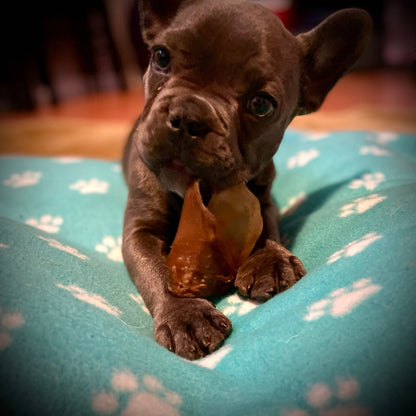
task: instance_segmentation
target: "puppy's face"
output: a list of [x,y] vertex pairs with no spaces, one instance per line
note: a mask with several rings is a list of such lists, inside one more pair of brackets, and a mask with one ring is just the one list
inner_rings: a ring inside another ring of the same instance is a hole
[[196,178],[201,180],[202,187],[210,190],[221,189],[252,179],[268,166],[281,141],[285,129],[295,115],[316,111],[335,82],[351,67],[361,54],[369,40],[371,32],[371,19],[365,11],[357,9],[347,9],[334,13],[313,30],[295,37],[285,29],[279,19],[268,10],[249,2],[238,0],[141,0],[142,32],[151,52],[150,64],[144,78],[146,103],[134,136],[134,145],[146,165],[157,177],[163,188],[183,196],[189,183]]
[[142,159],[158,178],[164,188],[183,196],[189,182],[196,178],[211,189],[222,189],[253,178],[269,162],[279,146],[284,130],[295,113],[299,98],[300,64],[301,48],[299,42],[286,30],[275,16],[266,10],[247,3],[244,10],[235,5],[224,6],[221,2],[214,2],[201,11],[200,7],[189,7],[179,13],[165,29],[160,31],[149,43],[151,54],[150,64],[144,78],[146,103],[135,138]]

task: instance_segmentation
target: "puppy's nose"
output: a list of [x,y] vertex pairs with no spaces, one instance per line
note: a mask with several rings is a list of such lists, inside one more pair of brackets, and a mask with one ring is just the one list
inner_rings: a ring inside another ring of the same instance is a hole
[[202,100],[193,96],[184,96],[180,97],[177,97],[170,105],[167,123],[170,129],[176,132],[180,132],[193,138],[204,138],[212,129],[212,117],[209,106]]
[[193,138],[201,138],[206,136],[211,130],[209,126],[204,122],[198,121],[188,120],[184,117],[179,116],[175,115],[169,118],[170,128],[175,131],[181,131]]

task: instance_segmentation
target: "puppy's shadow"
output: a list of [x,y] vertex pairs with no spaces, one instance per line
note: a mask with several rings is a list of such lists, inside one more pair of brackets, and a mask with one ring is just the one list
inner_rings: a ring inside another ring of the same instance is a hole
[[282,215],[279,228],[282,236],[283,243],[288,240],[287,248],[290,250],[295,244],[296,238],[306,222],[309,216],[320,209],[333,194],[357,177],[356,175],[353,178],[340,182],[326,186],[306,195],[305,198],[300,201],[292,207],[284,214]]

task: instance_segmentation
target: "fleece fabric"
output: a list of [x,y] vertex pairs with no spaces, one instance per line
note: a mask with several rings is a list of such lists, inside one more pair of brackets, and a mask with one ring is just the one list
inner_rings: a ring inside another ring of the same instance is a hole
[[275,158],[278,175],[272,190],[283,216],[281,230],[290,249],[303,261],[308,274],[292,288],[261,305],[233,292],[217,301],[217,307],[233,320],[233,332],[218,351],[196,362],[185,361],[153,341],[153,321],[122,263],[120,244],[127,191],[119,163],[75,158],[2,157],[0,161],[0,409],[14,415],[202,415],[346,416],[416,414],[416,307],[416,136],[385,132],[341,132],[333,133],[289,130]]

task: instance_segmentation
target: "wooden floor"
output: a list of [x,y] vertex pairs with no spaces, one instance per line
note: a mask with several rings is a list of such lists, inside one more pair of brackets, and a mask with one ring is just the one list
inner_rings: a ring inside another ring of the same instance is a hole
[[[118,92],[93,95],[72,100],[55,107],[49,106],[41,108],[34,113],[14,114],[7,114],[0,116],[0,154],[49,155],[76,155],[88,157],[111,159],[120,159],[123,145],[131,127],[143,108],[144,98],[141,90],[126,92]],[[402,132],[416,134],[416,77],[412,72],[401,70],[370,71],[354,72],[344,77],[329,94],[321,109],[316,113],[295,118],[290,127],[298,129],[310,129],[324,131],[347,130],[369,130]]]

